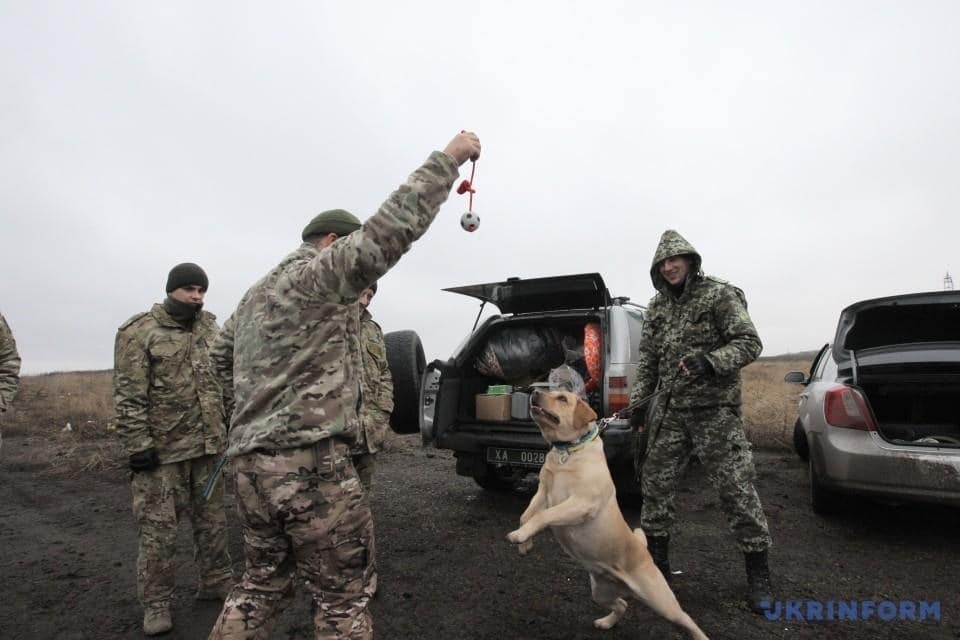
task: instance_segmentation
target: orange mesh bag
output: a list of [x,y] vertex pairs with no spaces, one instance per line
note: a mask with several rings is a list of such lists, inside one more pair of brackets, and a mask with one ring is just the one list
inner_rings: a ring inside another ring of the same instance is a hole
[[599,388],[601,376],[601,329],[599,323],[587,323],[584,327],[584,331],[583,352],[587,370],[588,378],[585,384],[585,390],[588,392],[593,391]]

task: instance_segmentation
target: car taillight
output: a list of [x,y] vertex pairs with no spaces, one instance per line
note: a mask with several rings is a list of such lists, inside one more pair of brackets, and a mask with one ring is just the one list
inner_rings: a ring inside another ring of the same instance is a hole
[[825,393],[824,404],[825,419],[828,424],[835,427],[849,428],[870,431],[876,430],[876,423],[863,395],[859,390],[846,386],[839,386],[830,389]]
[[608,378],[607,386],[608,388],[608,409],[611,415],[615,412],[621,410],[629,405],[629,390],[626,376],[613,376]]

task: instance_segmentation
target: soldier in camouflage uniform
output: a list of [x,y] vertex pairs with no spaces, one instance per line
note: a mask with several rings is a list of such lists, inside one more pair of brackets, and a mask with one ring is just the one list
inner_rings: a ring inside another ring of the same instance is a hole
[[[19,374],[21,361],[16,346],[14,338],[4,317],[0,313],[0,414],[4,413],[11,406],[19,386]],[[0,433],[0,447],[2,447],[2,433]]]
[[344,210],[326,211],[316,216],[302,231],[303,244],[248,290],[213,348],[212,358],[234,400],[227,453],[236,472],[238,512],[243,528],[246,572],[228,597],[210,639],[268,639],[277,616],[293,594],[295,574],[300,576],[314,603],[313,622],[315,639],[372,639],[372,617],[368,608],[373,568],[371,543],[372,521],[368,499],[351,459],[359,440],[362,367],[359,302],[360,293],[387,272],[428,228],[458,176],[458,166],[481,151],[478,138],[472,133],[461,133],[441,152],[434,152],[365,224]]
[[[361,313],[360,341],[363,364],[362,388],[362,402],[360,410],[360,437],[353,450],[353,462],[361,482],[370,499],[375,461],[375,455],[381,448],[389,428],[390,417],[394,407],[392,376],[389,369],[383,333],[369,311],[369,305],[378,288],[375,281],[371,286],[361,292],[359,302]],[[371,528],[368,556],[373,565],[367,590],[372,597],[377,591],[377,576],[375,558],[375,537]]]
[[644,416],[650,428],[648,450],[642,470],[643,503],[641,521],[654,560],[665,576],[669,577],[668,545],[670,528],[674,520],[677,485],[693,453],[702,462],[720,497],[721,506],[745,559],[751,608],[762,612],[760,601],[771,599],[767,552],[771,544],[767,523],[754,483],[755,474],[750,445],[744,433],[740,415],[741,395],[740,369],[756,359],[763,347],[749,315],[742,290],[701,273],[701,256],[680,234],[670,229],[662,235],[649,273],[658,294],[650,301],[641,338],[639,363],[630,401],[634,402],[661,389]]
[[360,414],[361,429],[360,434],[362,438],[354,452],[353,461],[365,490],[369,492],[372,487],[372,477],[374,469],[374,455],[380,450],[389,428],[390,417],[394,407],[393,394],[393,383],[387,360],[383,333],[380,327],[373,319],[369,309],[369,305],[377,290],[377,282],[361,292],[359,301],[361,310],[360,329],[361,352],[363,361],[362,391],[363,397]]
[[132,477],[133,509],[138,528],[137,591],[144,610],[143,631],[150,636],[172,629],[170,604],[174,588],[175,546],[180,515],[187,511],[191,522],[199,577],[197,599],[223,599],[234,582],[228,549],[222,482],[217,481],[208,500],[202,495],[225,448],[226,434],[220,383],[209,361],[209,347],[219,331],[213,315],[201,309],[208,282],[206,274],[196,264],[183,263],[170,270],[166,287],[168,297],[149,311],[135,315],[118,329],[115,345],[114,395],[116,408],[116,430],[128,454]]

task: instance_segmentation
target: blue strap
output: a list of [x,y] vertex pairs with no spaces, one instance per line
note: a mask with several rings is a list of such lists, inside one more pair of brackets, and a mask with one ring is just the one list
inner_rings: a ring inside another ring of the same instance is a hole
[[211,494],[220,474],[228,459],[226,456],[223,456],[218,463],[209,479],[203,493],[204,500],[209,500]]

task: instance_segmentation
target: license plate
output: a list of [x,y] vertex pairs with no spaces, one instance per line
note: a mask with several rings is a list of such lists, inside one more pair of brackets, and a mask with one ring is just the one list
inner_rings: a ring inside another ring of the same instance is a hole
[[541,450],[517,449],[499,448],[491,447],[487,449],[487,461],[493,463],[535,467],[539,467],[544,464],[546,452]]

